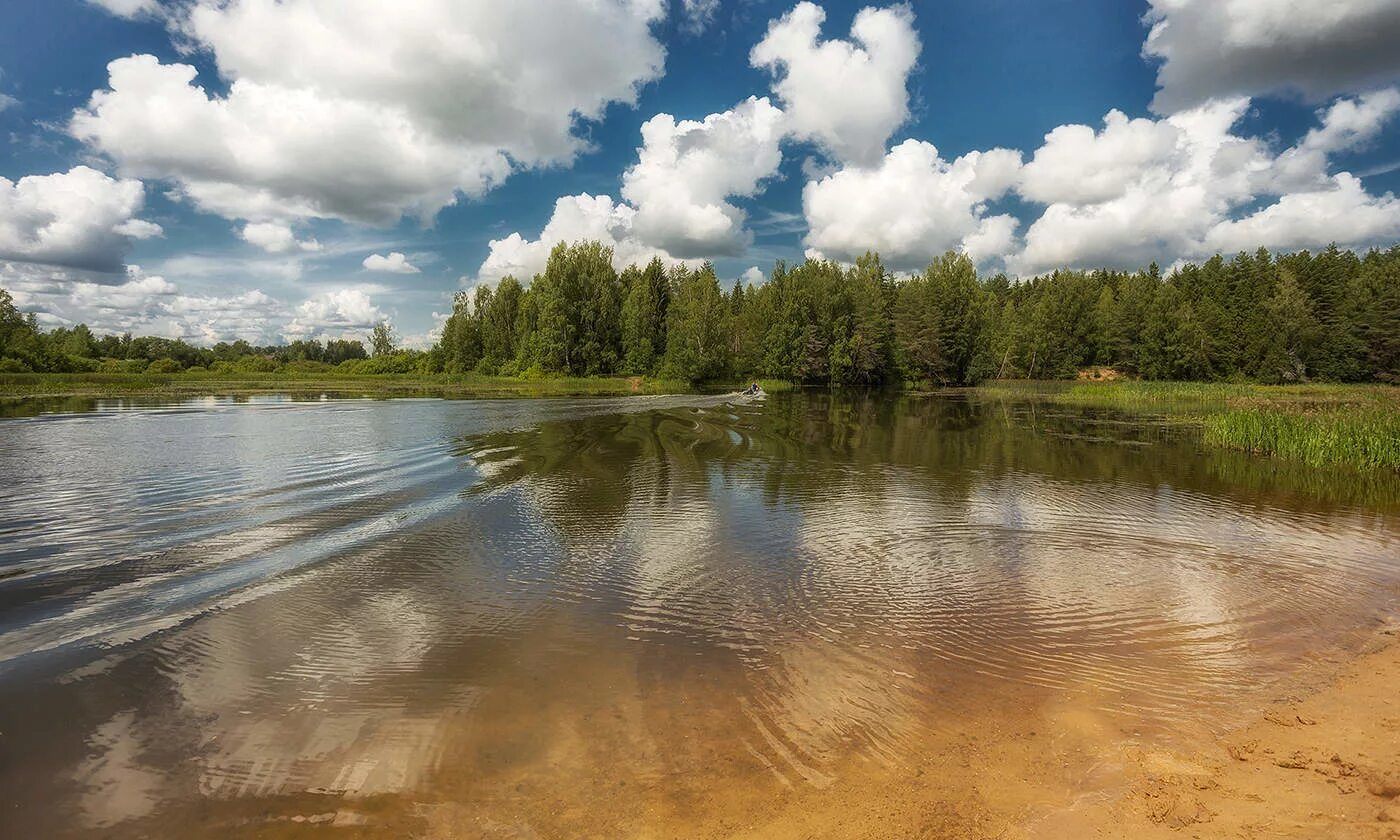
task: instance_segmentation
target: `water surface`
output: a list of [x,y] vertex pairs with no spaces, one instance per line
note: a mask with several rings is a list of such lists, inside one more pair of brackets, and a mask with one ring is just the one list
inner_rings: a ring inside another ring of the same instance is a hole
[[421,836],[760,836],[929,830],[995,833],[1000,822],[1053,806],[1056,796],[1111,787],[1103,743],[1169,741],[1230,726],[1250,703],[1289,693],[1352,652],[1400,596],[1400,489],[1373,476],[1311,471],[1245,455],[1202,451],[1192,430],[1147,420],[954,395],[862,398],[795,394],[754,402],[696,396],[520,401],[205,399],[160,406],[97,401],[82,411],[0,420],[0,804],[12,836],[297,836],[332,831]]

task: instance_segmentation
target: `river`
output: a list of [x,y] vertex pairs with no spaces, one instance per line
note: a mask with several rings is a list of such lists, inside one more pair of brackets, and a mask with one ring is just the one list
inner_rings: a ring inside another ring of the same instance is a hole
[[859,397],[793,393],[747,402],[722,395],[519,401],[200,399],[161,405],[95,400],[82,409],[0,419],[0,817],[10,837],[318,836],[330,826],[379,837],[899,836],[922,830],[985,833],[1077,796],[1113,793],[1113,771],[1100,758],[1111,744],[1185,742],[1234,724],[1245,705],[1299,689],[1347,658],[1400,597],[1400,487],[1349,474],[1304,470],[1247,454],[1204,451],[1192,429],[1147,419],[958,395]]

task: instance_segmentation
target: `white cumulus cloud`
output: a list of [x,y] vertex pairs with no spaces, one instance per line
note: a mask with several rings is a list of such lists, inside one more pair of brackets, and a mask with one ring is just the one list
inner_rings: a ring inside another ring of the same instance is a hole
[[1400,241],[1400,200],[1389,193],[1379,196],[1368,195],[1359,179],[1348,173],[1340,173],[1329,180],[1327,188],[1284,195],[1275,203],[1237,220],[1224,220],[1211,227],[1205,238],[1203,251],[1229,254],[1264,247],[1276,250],[1324,247],[1331,243],[1357,247]]
[[979,259],[1005,254],[1016,227],[1015,219],[1006,215],[986,216],[987,203],[1005,194],[1015,181],[1020,168],[1020,153],[1003,149],[968,153],[949,163],[931,143],[909,139],[893,148],[875,168],[849,167],[805,185],[802,204],[809,228],[805,244],[828,257],[850,262],[867,250],[876,250],[895,269],[915,268],[949,249],[962,249]]
[[776,173],[782,161],[780,142],[783,132],[783,113],[765,98],[751,98],[731,110],[707,116],[703,121],[675,120],[670,114],[658,114],[643,125],[639,160],[623,175],[622,196],[637,209],[631,228],[637,239],[681,257],[702,257],[740,254],[752,239],[744,229],[744,213],[724,199],[731,196],[748,196],[758,192],[764,179]]
[[391,252],[387,255],[371,254],[362,261],[363,268],[369,271],[402,274],[410,274],[419,273],[420,269],[410,263],[404,254],[400,252]]
[[1027,231],[1023,249],[1010,260],[1011,268],[1026,274],[1064,267],[1136,267],[1153,260],[1202,257],[1220,251],[1309,247],[1333,241],[1359,247],[1392,239],[1400,221],[1400,205],[1389,195],[1368,195],[1360,181],[1347,173],[1329,174],[1329,155],[1357,147],[1377,134],[1382,124],[1400,109],[1400,95],[1388,90],[1354,100],[1340,100],[1319,113],[1320,124],[1295,145],[1275,155],[1264,140],[1237,135],[1234,128],[1249,106],[1246,98],[1216,101],[1157,120],[1131,119],[1112,111],[1099,131],[1086,126],[1062,126],[1051,132],[1025,169],[1019,189],[1026,198],[1049,205]]
[[387,316],[372,300],[365,291],[358,289],[342,289],[321,294],[308,299],[298,306],[292,319],[281,331],[288,339],[315,337],[336,337],[352,333],[368,331],[376,324],[386,320]]
[[0,263],[0,284],[14,292],[16,303],[22,310],[35,312],[41,324],[48,328],[85,323],[97,333],[125,333],[178,338],[204,345],[240,339],[262,344],[277,340],[277,326],[285,316],[287,307],[256,288],[225,295],[186,294],[162,276],[146,274],[139,266],[128,266],[124,281],[117,284],[99,284],[63,269]]
[[161,226],[136,217],[145,202],[142,182],[132,179],[115,179],[86,166],[77,166],[64,173],[25,176],[14,182],[0,176],[0,259],[68,266],[109,272],[119,270],[132,241],[161,235]]
[[402,214],[429,217],[461,195],[478,196],[506,178],[513,169],[568,162],[588,145],[575,131],[580,119],[599,119],[610,102],[633,103],[639,86],[661,74],[665,52],[650,29],[664,14],[663,0],[425,0],[388,4],[366,0],[198,0],[170,8],[170,25],[182,39],[210,51],[220,74],[230,82],[226,95],[212,95],[198,85],[194,68],[145,55],[119,59],[109,64],[109,84],[72,118],[70,132],[138,177],[169,179],[200,208],[234,218],[260,222],[319,217],[374,223],[390,223]]
[[920,45],[909,6],[899,5],[883,9],[865,8],[856,15],[848,40],[819,38],[826,12],[813,2],[802,2],[781,18],[771,22],[764,39],[751,50],[750,61],[753,66],[770,70],[776,76],[772,87],[788,116],[790,128],[797,136],[815,140],[844,162],[875,166],[884,153],[886,140],[909,116],[906,81],[918,58]]
[[751,97],[733,108],[698,120],[676,120],[671,114],[658,114],[644,124],[637,162],[622,175],[622,201],[605,195],[578,194],[557,198],[552,216],[536,239],[528,239],[518,231],[489,243],[489,253],[477,273],[476,282],[493,282],[508,274],[527,282],[544,269],[549,253],[558,244],[594,239],[613,249],[615,266],[619,268],[658,257],[669,263],[698,263],[702,258],[742,254],[753,237],[744,225],[745,213],[726,199],[757,194],[780,166],[785,121],[783,112],[764,98]]
[[0,285],[13,292],[18,308],[34,312],[45,329],[84,323],[98,333],[123,333],[178,338],[200,345],[242,339],[255,344],[268,344],[304,338],[364,338],[372,326],[389,318],[364,288],[343,288],[320,292],[298,303],[273,297],[256,288],[222,294],[190,293],[161,275],[149,274],[139,266],[129,265],[121,283],[96,283],[80,272],[35,265],[0,262]]
[[146,178],[169,178],[199,208],[232,218],[266,221],[319,217],[388,224],[405,212],[426,217],[454,201],[457,190],[478,195],[507,176],[510,164],[498,150],[456,143],[421,131],[404,113],[363,101],[332,98],[310,88],[294,89],[235,80],[225,98],[211,98],[195,83],[196,69],[186,64],[162,64],[153,56],[134,56],[109,63],[109,90],[95,92],[88,106],[75,113],[69,127],[73,135],[116,160],[123,172]]
[[316,239],[298,240],[290,226],[274,222],[246,223],[240,231],[240,238],[270,253],[313,252],[321,250],[321,244]]
[[1152,104],[1155,111],[1166,114],[1193,107],[1215,98],[1285,92],[1316,101],[1338,93],[1356,92],[1400,79],[1400,4],[1392,0],[1149,0],[1152,28],[1142,51],[1146,57],[1161,61],[1157,76],[1159,90]]
[[600,242],[614,251],[614,266],[619,269],[631,264],[644,264],[656,256],[669,264],[680,261],[663,250],[644,244],[633,233],[633,222],[637,211],[626,204],[615,203],[611,197],[603,195],[595,196],[586,194],[558,197],[550,219],[536,239],[527,239],[517,232],[489,243],[489,253],[477,273],[478,282],[493,282],[509,274],[526,283],[544,270],[550,252],[556,245],[584,240]]

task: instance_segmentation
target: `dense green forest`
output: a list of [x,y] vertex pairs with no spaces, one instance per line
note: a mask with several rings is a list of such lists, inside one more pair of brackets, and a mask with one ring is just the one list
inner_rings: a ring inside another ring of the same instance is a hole
[[1088,366],[1104,366],[1147,379],[1294,381],[1400,381],[1400,246],[1359,256],[1336,248],[1274,257],[1265,251],[1181,267],[1164,278],[1155,265],[1136,273],[1062,271],[1016,283],[1002,275],[980,277],[967,256],[951,253],[935,260],[920,274],[897,280],[872,253],[850,266],[810,260],[791,268],[779,262],[766,283],[723,290],[711,267],[666,269],[659,261],[615,273],[608,250],[593,242],[555,248],[544,271],[526,288],[509,276],[497,286],[460,294],[439,346],[445,370],[494,373],[655,374],[692,381],[738,377],[767,377],[813,384],[866,387],[908,381],[961,386],[992,378],[1064,378]]
[[429,351],[397,350],[387,324],[370,335],[371,353],[358,340],[302,341],[260,348],[241,341],[205,348],[163,338],[94,335],[85,325],[44,331],[0,289],[0,371],[119,372],[334,370],[350,373],[478,373],[517,376],[657,375],[690,381],[761,377],[813,384],[865,387],[911,382],[961,386],[992,378],[1064,378],[1096,365],[1151,380],[1247,379],[1263,382],[1320,380],[1400,382],[1400,246],[1361,255],[1335,248],[1275,257],[1265,251],[1181,266],[1164,277],[1155,264],[1139,272],[1061,271],[1015,283],[1004,275],[980,276],[967,256],[951,253],[936,259],[920,274],[898,279],[871,253],[849,266],[813,259],[793,267],[778,263],[766,283],[724,289],[711,266],[666,268],[659,260],[615,272],[610,250],[593,241],[555,247],[544,271],[527,286],[513,278],[458,294],[440,342]]

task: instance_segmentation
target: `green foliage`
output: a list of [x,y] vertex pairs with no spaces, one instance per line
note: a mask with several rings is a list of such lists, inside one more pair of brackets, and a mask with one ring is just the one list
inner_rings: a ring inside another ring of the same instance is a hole
[[992,309],[985,290],[979,285],[975,267],[966,255],[950,252],[931,263],[924,273],[899,286],[896,293],[894,324],[900,366],[905,378],[947,385],[971,385],[989,375],[991,352],[984,349],[986,330]]
[[[481,359],[462,370],[526,372],[540,376],[627,373],[777,378],[816,385],[867,387],[908,381],[962,386],[990,378],[1069,378],[1088,366],[1113,367],[1125,374],[1160,380],[1252,379],[1274,383],[1320,379],[1400,381],[1400,247],[1359,257],[1332,249],[1315,256],[1302,252],[1275,259],[1266,251],[1181,266],[1165,278],[1155,264],[1140,272],[1060,271],[1014,283],[1002,275],[981,278],[967,256],[951,253],[936,259],[922,273],[897,281],[872,253],[850,266],[811,259],[793,267],[778,262],[766,283],[722,291],[724,348],[707,347],[701,359],[693,351],[708,325],[722,322],[707,279],[701,306],[696,272],[681,268],[666,270],[658,260],[614,274],[609,251],[595,243],[556,246],[545,272],[528,289],[513,289],[512,317],[515,366],[496,363],[483,327]],[[445,332],[443,346],[474,341],[470,330]],[[672,312],[683,289],[692,296],[683,318]],[[687,330],[673,342],[670,330]]]
[[643,373],[655,370],[666,349],[667,333],[667,319],[671,289],[664,267],[659,258],[655,258],[642,270],[631,267],[623,273],[621,280],[627,291],[621,313],[624,368],[627,372]]
[[[244,373],[265,373],[274,371],[279,367],[276,359],[270,356],[262,355],[249,355],[239,359],[233,364],[236,371]],[[148,368],[147,372],[154,372],[154,362],[152,368]]]
[[172,358],[166,357],[152,361],[146,369],[146,372],[152,374],[160,374],[177,373],[183,369],[182,365],[176,360]]
[[596,242],[582,242],[571,245],[559,244],[552,251],[544,273],[536,278],[530,290],[533,306],[525,314],[527,322],[521,332],[527,336],[521,351],[521,362],[524,367],[537,367],[545,372],[573,375],[597,375],[618,372],[622,356],[621,310],[623,293],[620,279],[612,266],[613,251]]
[[874,387],[907,382],[963,386],[991,378],[1062,379],[1095,365],[1147,380],[1400,382],[1400,246],[1359,256],[1336,248],[1273,257],[1265,250],[1182,265],[1164,277],[1155,264],[1142,271],[1059,271],[1014,282],[1003,275],[982,277],[966,255],[947,253],[913,276],[897,280],[875,254],[865,254],[852,266],[811,259],[793,267],[779,261],[765,283],[720,290],[712,268],[666,267],[658,260],[616,273],[611,250],[594,241],[556,245],[543,272],[527,288],[510,276],[496,285],[458,294],[438,345],[427,351],[399,350],[389,323],[377,324],[370,338],[372,360],[360,341],[299,339],[283,346],[256,347],[242,340],[201,347],[161,337],[96,336],[84,325],[43,330],[0,289],[0,356],[38,372],[137,371],[162,358],[223,373],[314,372],[319,364],[376,375],[531,376],[673,375],[687,380],[768,378],[834,387]]
[[1205,445],[1276,456],[1310,466],[1341,466],[1371,471],[1400,470],[1400,390],[1384,385],[1329,384],[1267,385],[1249,383],[1125,381],[1102,383],[1079,383],[1067,386],[1043,383],[1002,381],[978,389],[989,396],[1047,400],[1057,404],[1159,416],[1175,422],[1200,427]]
[[105,359],[100,368],[101,372],[136,374],[144,372],[151,362],[145,359],[139,358],[135,359]]
[[1204,439],[1208,444],[1289,458],[1314,466],[1344,464],[1360,468],[1380,468],[1400,470],[1400,413],[1392,407],[1388,410],[1339,410],[1303,413],[1268,410],[1237,410],[1211,416],[1205,419]]
[[716,379],[726,374],[729,360],[729,308],[712,267],[708,264],[696,271],[678,269],[673,273],[674,291],[669,307],[666,332],[667,340],[662,367],[666,375],[689,382]]
[[397,341],[391,324],[387,321],[382,321],[373,327],[370,338],[372,351],[372,356],[377,357],[387,356],[394,353]]
[[[472,299],[468,292],[460,291],[454,295],[453,311],[444,324],[441,338],[438,345],[442,352],[444,369],[450,373],[462,373],[474,369],[482,357],[482,339],[479,307],[474,309]],[[477,301],[484,299],[489,304],[490,290],[482,288],[478,290]]]
[[386,355],[376,355],[366,359],[345,361],[336,367],[337,371],[353,375],[413,374],[421,372],[418,365],[421,354],[410,352],[396,352]]
[[505,276],[486,300],[484,307],[479,305],[484,369],[488,372],[493,372],[514,359],[517,352],[517,337],[516,333],[521,301],[524,291],[520,283],[512,276]]
[[[301,358],[290,361],[275,368],[279,372],[299,374],[313,374],[326,373],[333,367],[325,362]],[[194,372],[197,368],[190,368]]]

